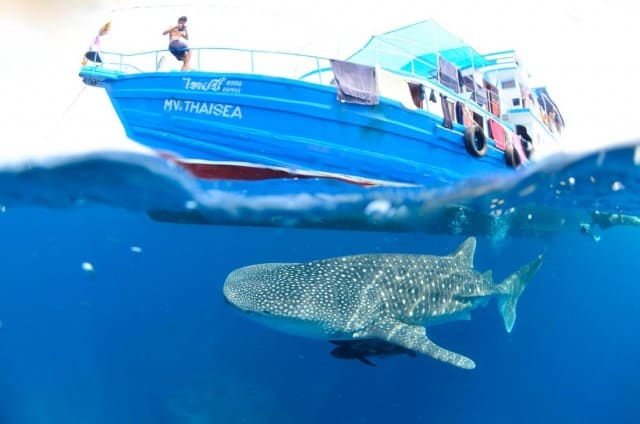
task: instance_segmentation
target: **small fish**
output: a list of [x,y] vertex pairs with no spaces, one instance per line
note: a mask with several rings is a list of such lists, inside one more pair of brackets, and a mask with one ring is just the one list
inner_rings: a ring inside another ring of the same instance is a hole
[[372,357],[380,357],[382,358],[393,355],[401,355],[405,354],[412,357],[416,356],[415,352],[401,346],[395,345],[385,341],[377,339],[358,339],[356,340],[331,340],[329,341],[337,346],[329,353],[333,356],[340,359],[356,359],[367,365],[375,367],[376,365],[367,358]]

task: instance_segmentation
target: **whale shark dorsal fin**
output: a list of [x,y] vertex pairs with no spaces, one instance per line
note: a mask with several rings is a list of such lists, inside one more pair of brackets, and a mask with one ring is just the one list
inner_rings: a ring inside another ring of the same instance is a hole
[[457,262],[469,268],[473,268],[473,262],[476,246],[476,241],[475,237],[469,237],[459,246],[457,250],[450,255]]
[[493,281],[493,277],[492,270],[487,270],[486,272],[482,273],[482,276],[489,281]]

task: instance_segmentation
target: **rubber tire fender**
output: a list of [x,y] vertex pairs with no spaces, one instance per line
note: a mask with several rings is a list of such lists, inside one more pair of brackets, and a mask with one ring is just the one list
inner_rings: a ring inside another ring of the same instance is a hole
[[471,156],[477,157],[481,157],[485,155],[487,151],[488,146],[486,137],[484,133],[480,127],[476,125],[466,127],[464,134],[464,141],[466,149]]

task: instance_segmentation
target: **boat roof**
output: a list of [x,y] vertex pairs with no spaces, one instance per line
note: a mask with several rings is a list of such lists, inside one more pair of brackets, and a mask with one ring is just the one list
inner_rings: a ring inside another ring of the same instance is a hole
[[433,20],[425,20],[371,37],[365,45],[348,58],[349,61],[370,65],[378,65],[388,69],[426,75],[438,69],[438,60],[440,56],[460,69],[471,68],[479,68],[490,65],[493,61],[488,60],[461,39],[446,30]]

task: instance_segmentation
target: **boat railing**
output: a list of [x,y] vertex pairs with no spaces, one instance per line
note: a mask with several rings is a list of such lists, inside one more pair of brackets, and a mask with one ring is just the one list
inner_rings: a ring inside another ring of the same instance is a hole
[[[287,52],[217,47],[203,47],[201,48],[190,48],[191,52],[190,68],[194,71],[201,71],[257,74],[288,78],[299,79],[328,85],[333,77],[331,73],[330,62],[328,58],[304,54]],[[180,69],[182,62],[177,61],[168,50],[154,50],[136,53],[99,52],[102,63],[90,62],[89,66],[127,74],[162,72],[168,72]]]
[[[235,74],[255,74],[294,79],[331,86],[334,76],[329,58],[297,53],[274,51],[216,47],[207,47],[203,48],[191,48],[191,70]],[[471,111],[482,116],[484,120],[494,119],[507,128],[511,126],[473,102],[469,102],[470,93],[457,93],[439,83],[437,76],[430,68],[431,64],[404,51],[381,43],[378,50],[388,57],[394,53],[397,60],[406,65],[398,69],[397,62],[388,67],[381,64],[383,68],[388,69],[409,81],[422,84],[426,92],[445,96],[452,101],[459,101],[467,104]],[[169,51],[164,49],[135,53],[100,52],[102,63],[92,63],[89,68],[127,74],[134,74],[179,71],[182,63],[176,60]]]

